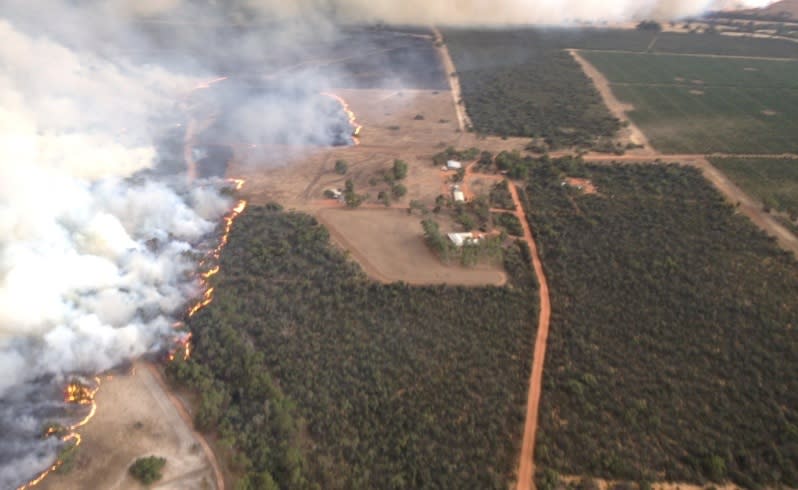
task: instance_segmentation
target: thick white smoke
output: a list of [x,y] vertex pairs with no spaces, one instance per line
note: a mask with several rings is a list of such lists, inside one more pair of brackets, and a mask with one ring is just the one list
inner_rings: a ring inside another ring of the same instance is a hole
[[[67,49],[48,40],[23,34],[5,21],[0,21],[0,66],[13,67],[0,73],[0,241],[0,368],[0,394],[10,386],[45,373],[105,369],[122,359],[149,350],[169,324],[170,315],[182,306],[191,292],[185,276],[195,265],[180,256],[210,231],[229,203],[214,193],[197,191],[182,196],[164,182],[126,182],[125,177],[154,164],[155,152],[147,119],[159,112],[173,110],[175,96],[190,89],[194,81],[158,69],[119,65]],[[19,341],[24,338],[30,348],[20,352]]]
[[[654,18],[664,20],[697,15],[710,10],[734,7],[764,7],[774,0],[438,0],[431,2],[427,0],[299,0],[288,2],[277,0],[240,0],[234,3],[250,11],[258,11],[271,17],[294,18],[298,16],[313,18],[321,12],[334,14],[337,19],[350,22],[367,21],[380,21],[390,23],[415,24],[476,25],[534,24],[564,24],[578,22],[613,22]],[[186,5],[190,0],[171,0],[160,5],[161,13]],[[118,5],[137,5],[138,0],[115,0]]]
[[[139,66],[106,60],[16,28],[8,20],[0,19],[0,186],[0,393],[4,439],[0,445],[0,488],[12,488],[52,462],[55,440],[35,442],[42,420],[31,414],[30,399],[20,398],[19,388],[27,382],[72,372],[98,372],[157,347],[167,340],[174,317],[179,316],[198,288],[192,274],[197,265],[187,253],[212,231],[231,203],[212,186],[189,188],[181,180],[128,178],[156,164],[154,116],[175,111],[175,100],[197,82],[153,66]],[[8,435],[20,433],[19,441]]]

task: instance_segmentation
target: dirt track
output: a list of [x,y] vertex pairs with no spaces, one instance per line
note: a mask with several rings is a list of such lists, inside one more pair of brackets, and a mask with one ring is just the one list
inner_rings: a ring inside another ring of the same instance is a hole
[[525,424],[517,480],[517,490],[528,490],[534,488],[534,449],[538,419],[539,405],[542,386],[542,380],[551,311],[548,283],[542,265],[536,245],[515,185],[508,185],[516,207],[515,214],[520,220],[524,230],[524,237],[530,248],[532,263],[538,281],[540,302],[539,320],[534,348],[532,370],[530,378]]
[[462,100],[462,93],[460,84],[456,69],[451,57],[450,53],[441,33],[437,27],[432,28],[435,38],[435,42],[438,47],[439,53],[450,85],[458,120],[459,128],[461,132],[472,126],[471,122],[464,106],[461,102]]
[[[530,247],[531,263],[535,273],[539,287],[539,318],[533,353],[532,371],[530,375],[525,423],[517,476],[517,490],[529,490],[534,488],[534,450],[538,420],[539,404],[542,387],[542,379],[551,312],[550,300],[548,284],[530,226],[525,213],[525,209],[519,197],[515,183],[507,182],[515,207],[515,211],[500,210],[491,211],[513,214],[520,220],[524,233],[524,239]],[[505,180],[503,176],[475,173],[471,164],[466,169],[466,176],[463,182],[462,189],[469,199],[474,196],[470,190],[469,181],[474,178],[480,178],[496,181]]]
[[206,457],[212,468],[217,490],[225,490],[225,484],[222,472],[215,454],[210,447],[202,434],[194,430],[193,419],[186,409],[183,403],[170,389],[166,384],[160,372],[153,364],[148,363],[147,367],[152,374],[153,379],[157,382],[163,393],[167,395],[178,414],[186,425],[191,428],[192,433],[196,440],[201,446]]
[[204,439],[193,430],[191,420],[167,391],[155,369],[143,361],[136,363],[129,372],[104,375],[101,389],[96,394],[97,410],[90,423],[78,429],[84,440],[78,450],[74,468],[68,473],[50,475],[35,488],[65,490],[95,488],[111,490],[143,488],[128,474],[128,467],[139,457],[157,455],[167,458],[162,481],[151,488],[168,489],[223,489],[224,482],[214,477],[218,468],[211,452],[203,451]]
[[[569,52],[572,56],[580,65],[585,73],[593,82],[600,94],[604,102],[614,117],[618,119],[629,123],[628,127],[621,130],[621,134],[628,133],[628,138],[632,143],[644,146],[643,152],[650,154],[654,151],[648,139],[642,131],[628,118],[627,113],[632,108],[627,105],[620,102],[615,96],[610,87],[609,82],[605,76],[575,50],[571,49]],[[637,151],[634,153],[643,153]]]

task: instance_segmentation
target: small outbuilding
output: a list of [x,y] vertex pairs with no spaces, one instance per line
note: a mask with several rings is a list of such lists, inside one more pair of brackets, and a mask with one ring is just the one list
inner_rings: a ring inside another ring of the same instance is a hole
[[476,244],[479,242],[479,238],[475,234],[470,232],[464,233],[449,233],[448,236],[449,240],[457,247],[461,247],[467,244]]
[[462,163],[458,161],[453,160],[449,160],[448,162],[447,160],[447,168],[450,170],[458,170],[462,168]]

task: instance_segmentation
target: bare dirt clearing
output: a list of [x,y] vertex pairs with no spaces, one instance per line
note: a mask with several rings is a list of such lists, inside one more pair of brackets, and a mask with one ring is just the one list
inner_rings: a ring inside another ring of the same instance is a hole
[[574,187],[580,190],[586,194],[597,194],[597,189],[593,183],[590,180],[582,178],[574,178],[570,177],[566,178],[566,182],[569,186]]
[[[331,200],[324,200],[324,189],[343,189],[346,179],[352,179],[357,193],[367,193],[371,196],[365,207],[373,207],[379,192],[391,189],[381,178],[381,172],[389,170],[395,159],[403,160],[409,164],[408,176],[401,182],[407,187],[407,195],[392,204],[398,208],[406,208],[411,200],[419,200],[431,208],[438,195],[449,192],[442,184],[440,168],[433,165],[432,157],[449,146],[461,148],[474,146],[491,151],[522,149],[527,139],[482,137],[458,131],[457,116],[450,92],[425,90],[342,89],[332,91],[346,100],[362,126],[360,145],[348,147],[307,149],[236,147],[236,159],[229,172],[229,176],[246,179],[243,195],[254,204],[278,202],[288,208],[298,209],[318,216],[329,228],[337,243],[352,252],[352,256],[372,278],[383,282],[400,280],[416,284],[490,285],[503,284],[506,278],[499,267],[485,266],[474,269],[442,265],[423,244],[419,216],[407,216],[405,211],[382,209],[347,210]],[[346,175],[334,173],[334,163],[339,159],[347,161],[349,169]]]
[[201,439],[179,414],[168,394],[145,363],[137,363],[130,374],[117,374],[105,378],[96,396],[97,411],[91,422],[79,430],[84,441],[78,449],[76,465],[68,474],[52,474],[39,485],[42,489],[79,490],[88,488],[107,489],[139,489],[143,487],[129,476],[128,467],[139,457],[154,455],[165,457],[167,461],[161,482],[150,487],[161,489],[207,489],[218,488],[212,467],[202,447]]
[[425,246],[419,215],[408,215],[405,210],[391,209],[365,209],[361,210],[325,209],[317,212],[316,217],[328,227],[335,243],[348,250],[370,276],[385,282],[403,281],[412,284],[420,285],[424,284],[503,285],[507,280],[501,266],[481,265],[470,269],[456,264],[446,265]]

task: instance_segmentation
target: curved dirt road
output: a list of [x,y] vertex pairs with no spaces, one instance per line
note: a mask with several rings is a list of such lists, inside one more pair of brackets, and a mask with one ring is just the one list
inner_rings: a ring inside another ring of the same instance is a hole
[[214,475],[217,490],[225,490],[225,484],[222,472],[215,454],[210,447],[202,434],[201,434],[194,429],[193,419],[187,411],[181,400],[175,396],[165,382],[161,374],[153,364],[147,362],[146,367],[151,372],[152,376],[166,394],[180,416],[192,431],[202,447],[205,454],[212,467]]

